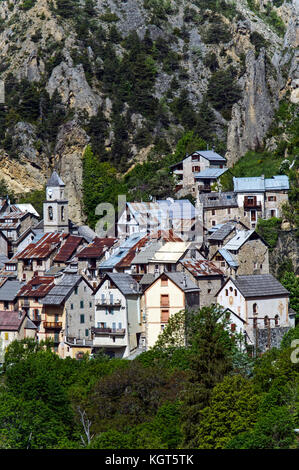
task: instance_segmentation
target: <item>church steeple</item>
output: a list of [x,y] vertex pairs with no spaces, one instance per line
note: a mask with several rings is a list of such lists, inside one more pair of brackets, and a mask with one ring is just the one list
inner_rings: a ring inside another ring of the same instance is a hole
[[43,205],[44,225],[44,232],[53,232],[55,231],[68,233],[69,228],[68,215],[68,202],[65,198],[64,189],[65,191],[65,185],[64,183],[56,171],[53,171],[52,175],[48,180],[46,186],[46,200]]

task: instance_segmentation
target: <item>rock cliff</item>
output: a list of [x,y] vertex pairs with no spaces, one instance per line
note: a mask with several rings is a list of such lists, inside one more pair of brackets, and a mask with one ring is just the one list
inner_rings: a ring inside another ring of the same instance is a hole
[[[5,81],[6,93],[5,105],[0,114],[0,176],[17,195],[42,188],[52,168],[57,167],[67,186],[71,217],[76,223],[84,220],[82,209],[82,154],[90,138],[98,139],[102,131],[104,144],[114,153],[111,158],[115,166],[124,159],[120,139],[129,149],[126,171],[137,160],[142,160],[156,140],[164,139],[173,149],[179,135],[193,127],[201,133],[201,102],[207,103],[212,114],[207,121],[210,125],[204,137],[211,143],[221,141],[226,149],[229,162],[233,163],[247,151],[261,146],[281,98],[288,96],[292,102],[298,102],[298,69],[294,51],[298,43],[297,29],[298,5],[296,1],[250,1],[156,0],[11,0],[0,2],[0,78]],[[232,86],[239,90],[229,104],[225,96],[215,99],[214,90],[221,82],[221,73],[231,69]],[[106,133],[99,127],[92,128],[92,118],[100,119],[105,118]],[[196,113],[200,108],[197,124],[189,121],[188,108]],[[137,33],[143,49],[137,53],[132,33]],[[134,62],[134,74],[129,70]],[[134,89],[139,98],[134,97]]]

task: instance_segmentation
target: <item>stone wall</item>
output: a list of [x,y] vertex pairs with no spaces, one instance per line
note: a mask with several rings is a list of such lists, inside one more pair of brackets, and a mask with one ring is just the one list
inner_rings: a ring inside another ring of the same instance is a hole
[[[257,328],[254,332],[254,347],[257,348],[258,352],[262,353],[273,347],[279,348],[283,337],[290,329],[292,327],[277,327],[273,328]],[[257,332],[257,338],[255,337]]]

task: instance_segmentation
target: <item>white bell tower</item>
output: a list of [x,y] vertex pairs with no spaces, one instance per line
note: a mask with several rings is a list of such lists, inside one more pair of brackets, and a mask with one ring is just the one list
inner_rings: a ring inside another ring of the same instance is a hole
[[60,232],[69,233],[68,207],[68,202],[65,198],[64,194],[65,190],[65,185],[55,170],[53,172],[50,178],[47,182],[46,189],[46,200],[43,205],[44,229],[44,233],[51,232]]

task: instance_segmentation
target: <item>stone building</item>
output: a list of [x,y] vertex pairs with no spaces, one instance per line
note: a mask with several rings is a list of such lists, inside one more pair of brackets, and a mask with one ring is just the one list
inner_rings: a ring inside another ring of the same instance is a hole
[[200,289],[200,301],[201,307],[210,305],[217,302],[215,296],[224,282],[225,278],[224,274],[213,262],[206,260],[197,260],[193,258],[185,258],[180,260],[177,266],[177,271],[180,272],[186,273],[190,278]]
[[246,331],[249,342],[254,346],[256,337],[255,332],[256,328],[264,328],[268,329],[275,328],[289,328],[294,326],[294,314],[289,312],[289,292],[270,274],[238,276],[234,279],[230,277],[217,293],[217,303],[226,308],[228,308],[241,317],[246,323]]
[[269,274],[269,252],[267,243],[253,230],[245,230],[240,231],[212,256],[212,260],[219,269],[223,270],[226,276],[230,276],[252,274]]
[[170,167],[177,180],[176,190],[183,194],[187,194],[188,193],[196,195],[196,194],[200,185],[200,190],[209,191],[211,190],[211,183],[215,181],[227,170],[226,165],[226,159],[218,154],[213,150],[198,150],[189,155],[187,154],[184,159]]
[[43,209],[44,219],[43,224],[44,232],[59,232],[68,233],[69,231],[68,206],[68,202],[65,198],[65,185],[55,170],[53,172],[46,185],[46,201],[44,202]]
[[28,338],[36,339],[36,330],[37,328],[24,312],[20,311],[0,311],[0,364],[4,364],[4,357],[6,348],[14,341],[17,340],[19,341]]

